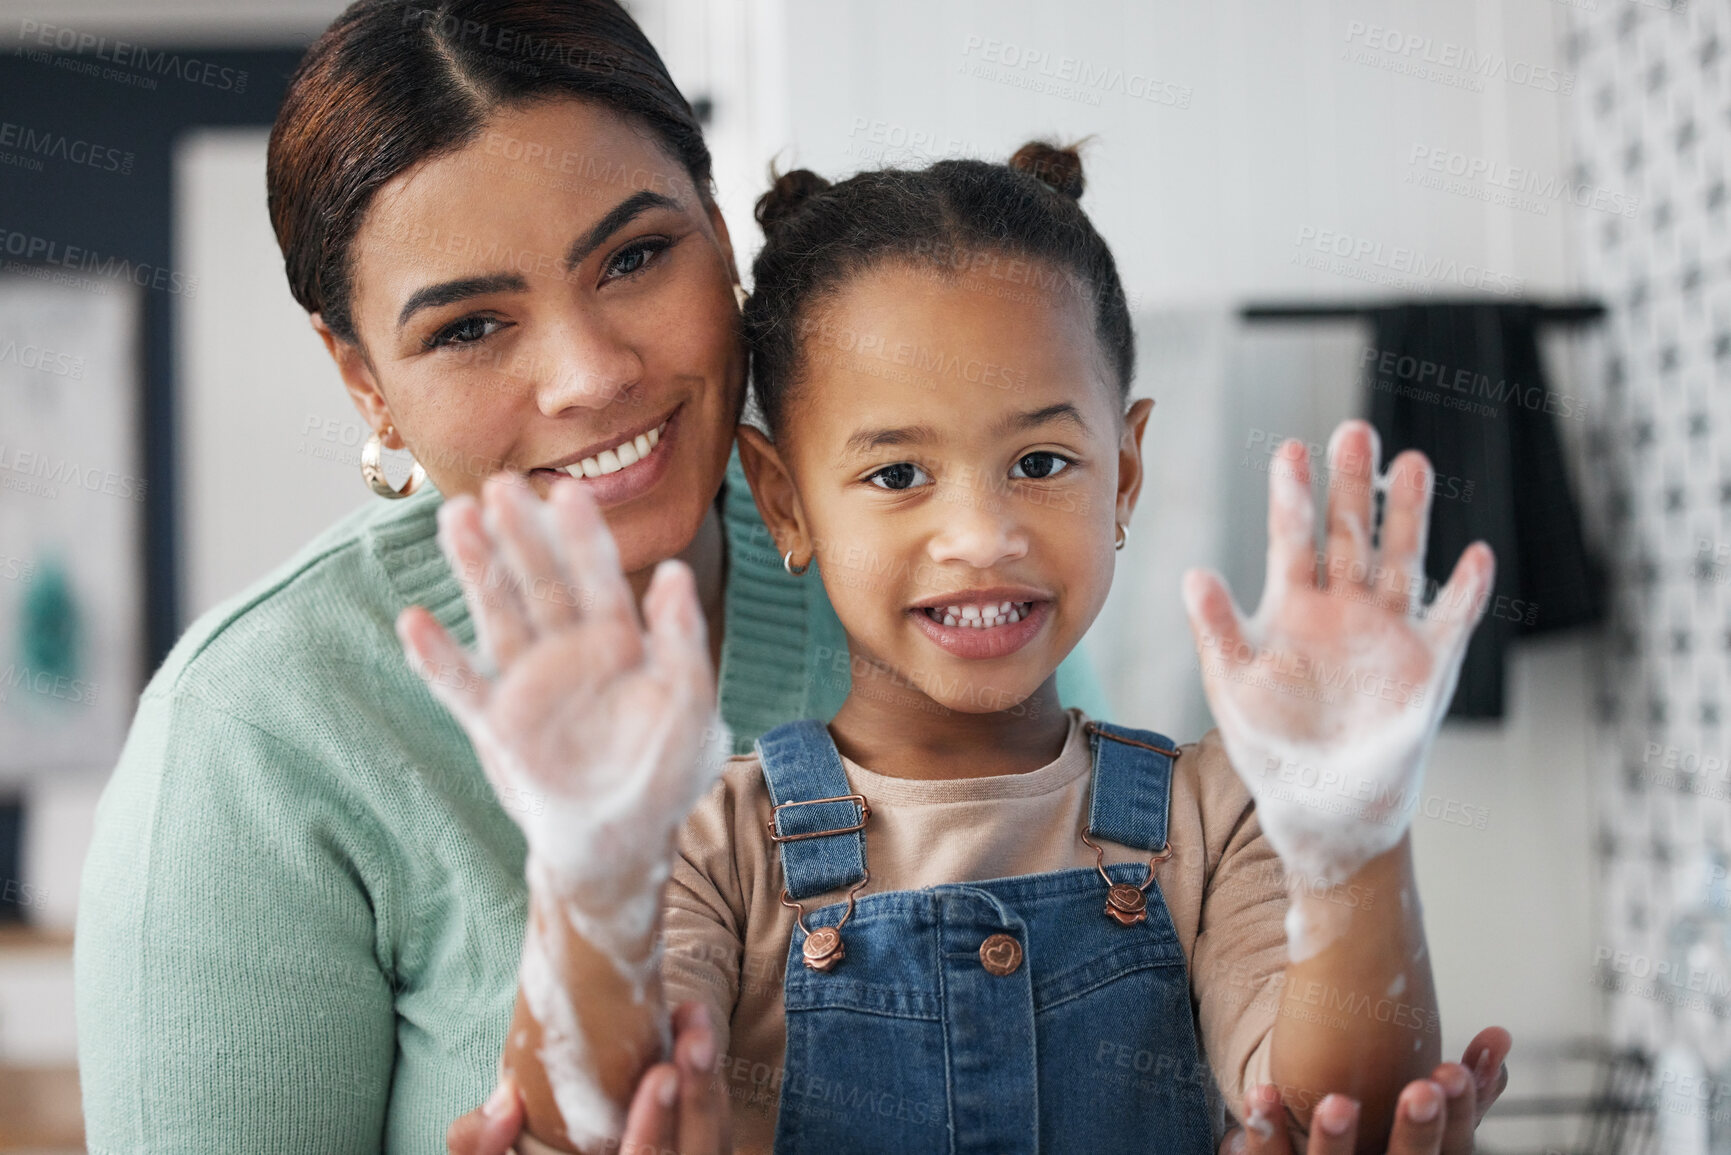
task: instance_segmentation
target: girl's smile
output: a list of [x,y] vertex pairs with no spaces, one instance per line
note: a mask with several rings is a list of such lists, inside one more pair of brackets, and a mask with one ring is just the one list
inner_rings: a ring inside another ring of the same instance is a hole
[[1051,597],[1021,588],[992,588],[936,597],[910,609],[909,616],[924,634],[951,656],[966,659],[993,659],[1007,657],[1031,642],[1050,620],[1053,603]]

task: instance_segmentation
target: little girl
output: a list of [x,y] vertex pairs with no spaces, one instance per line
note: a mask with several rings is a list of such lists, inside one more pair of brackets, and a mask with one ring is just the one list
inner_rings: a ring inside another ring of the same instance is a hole
[[701,999],[718,1025],[738,1151],[1213,1151],[1214,1087],[1232,1104],[1252,1082],[1273,1082],[1301,1125],[1323,1091],[1346,1091],[1364,1102],[1364,1135],[1386,1135],[1397,1093],[1438,1063],[1439,1030],[1406,830],[1421,768],[1490,582],[1489,551],[1474,545],[1432,607],[1420,608],[1429,465],[1404,454],[1382,480],[1369,427],[1350,422],[1332,443],[1326,586],[1318,585],[1307,462],[1301,445],[1284,446],[1271,473],[1269,578],[1256,616],[1243,619],[1215,577],[1193,572],[1184,587],[1218,730],[1189,745],[1059,708],[1053,673],[1100,612],[1143,483],[1142,440],[1153,402],[1129,400],[1134,340],[1113,256],[1077,202],[1084,183],[1075,152],[1031,144],[1006,165],[946,160],[921,171],[866,172],[834,186],[805,171],[782,176],[757,207],[767,237],[744,316],[765,432],[741,426],[741,460],[790,582],[821,580],[849,641],[833,672],[852,686],[834,719],[781,725],[724,765],[701,756],[713,687],[687,573],[674,563],[656,575],[638,626],[597,513],[573,482],[553,495],[559,550],[536,546],[532,498],[496,490],[496,531],[522,569],[544,568],[591,594],[549,632],[547,661],[518,657],[495,693],[534,675],[533,710],[445,692],[496,780],[549,798],[526,824],[532,904],[520,1009],[505,1060],[527,1095],[531,1131],[567,1149],[602,1150],[634,1079],[663,1043],[667,1003]]

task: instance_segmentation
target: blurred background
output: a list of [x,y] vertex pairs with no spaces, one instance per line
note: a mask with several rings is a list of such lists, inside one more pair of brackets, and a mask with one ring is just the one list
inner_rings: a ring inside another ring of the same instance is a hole
[[[746,261],[760,239],[749,212],[772,163],[835,175],[956,155],[1003,159],[1026,139],[1086,140],[1087,207],[1118,255],[1139,333],[1139,393],[1158,399],[1146,445],[1153,470],[1109,606],[1088,641],[1122,719],[1191,740],[1210,726],[1177,590],[1184,567],[1214,565],[1247,607],[1259,596],[1268,458],[1287,435],[1320,445],[1342,417],[1371,416],[1388,451],[1424,447],[1438,465],[1432,548],[1444,568],[1476,536],[1497,546],[1500,584],[1427,773],[1415,834],[1449,1054],[1490,1023],[1515,1033],[1511,1091],[1480,1131],[1485,1150],[1731,1152],[1731,749],[1722,715],[1731,678],[1731,223],[1731,2],[1703,0],[627,0],[707,124],[721,204]],[[264,574],[368,495],[358,475],[363,426],[286,284],[264,206],[265,136],[298,53],[343,6],[333,0],[3,0],[0,4],[0,1150],[80,1151],[69,929],[95,806],[145,680],[187,622]]]

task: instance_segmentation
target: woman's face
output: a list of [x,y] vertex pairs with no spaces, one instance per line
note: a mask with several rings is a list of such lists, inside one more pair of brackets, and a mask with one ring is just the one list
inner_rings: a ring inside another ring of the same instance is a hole
[[542,495],[561,472],[579,476],[605,510],[628,572],[685,550],[722,481],[745,380],[731,250],[720,216],[648,130],[595,104],[562,98],[502,112],[464,149],[429,160],[399,175],[375,195],[352,247],[352,311],[359,347],[327,338],[357,404],[375,429],[389,423],[446,496],[476,492],[486,477],[501,470],[524,474]]

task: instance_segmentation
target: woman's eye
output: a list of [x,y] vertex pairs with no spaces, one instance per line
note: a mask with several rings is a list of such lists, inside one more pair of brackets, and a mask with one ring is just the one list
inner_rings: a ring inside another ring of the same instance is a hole
[[898,491],[910,488],[924,480],[929,480],[924,471],[910,463],[898,463],[878,470],[869,476],[870,483],[881,488]]
[[1018,479],[1045,479],[1054,476],[1071,465],[1070,460],[1058,454],[1049,452],[1036,452],[1022,456],[1011,470],[1011,477]]
[[634,243],[614,255],[607,264],[606,272],[610,278],[626,277],[639,272],[670,246],[671,242],[664,238],[652,238]]
[[474,315],[462,318],[444,327],[423,343],[429,349],[450,345],[462,345],[474,343],[491,335],[504,326],[498,318],[479,315]]

